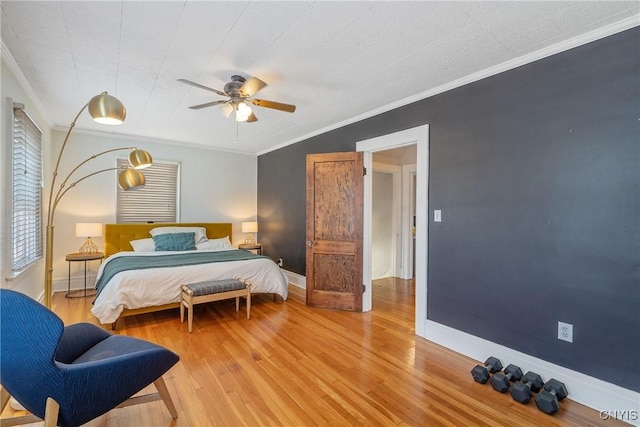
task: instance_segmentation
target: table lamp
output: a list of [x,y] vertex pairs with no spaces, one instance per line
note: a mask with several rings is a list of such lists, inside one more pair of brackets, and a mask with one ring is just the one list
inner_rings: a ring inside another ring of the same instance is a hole
[[253,233],[258,232],[258,223],[256,222],[242,222],[242,231],[243,233],[247,233],[244,243],[247,244],[256,244],[256,241],[254,236]]
[[79,250],[79,253],[86,254],[94,254],[98,252],[98,248],[95,243],[91,239],[91,237],[102,237],[102,223],[76,223],[76,237],[86,237],[85,241]]

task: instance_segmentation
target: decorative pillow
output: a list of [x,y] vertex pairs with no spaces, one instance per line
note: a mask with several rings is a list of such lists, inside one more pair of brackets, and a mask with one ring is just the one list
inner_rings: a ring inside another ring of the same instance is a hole
[[192,227],[170,226],[165,227],[158,227],[151,229],[149,233],[153,237],[161,234],[176,233],[195,232],[195,242],[196,244],[207,240],[206,231],[205,227]]
[[232,249],[231,243],[229,237],[227,236],[223,238],[209,239],[203,242],[195,244],[198,250],[217,250]]
[[195,232],[188,232],[186,233],[172,233],[160,234],[153,237],[156,251],[179,251],[194,250],[196,249],[195,242]]
[[147,238],[143,239],[133,240],[129,242],[135,252],[151,252],[155,251],[155,241],[151,238]]

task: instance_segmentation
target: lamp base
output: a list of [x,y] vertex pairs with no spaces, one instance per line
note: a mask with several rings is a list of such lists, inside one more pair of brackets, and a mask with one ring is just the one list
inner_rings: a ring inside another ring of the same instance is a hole
[[253,234],[252,233],[248,233],[244,241],[245,244],[256,244],[256,241]]
[[79,253],[84,254],[94,254],[98,252],[98,247],[93,242],[90,237],[87,237],[87,238],[79,250]]

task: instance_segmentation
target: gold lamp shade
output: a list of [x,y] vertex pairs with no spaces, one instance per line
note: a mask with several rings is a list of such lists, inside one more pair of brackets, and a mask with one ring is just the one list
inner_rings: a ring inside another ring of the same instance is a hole
[[126,110],[123,104],[116,98],[104,92],[93,97],[89,102],[88,109],[90,114],[95,121],[102,124],[113,125],[118,125],[124,122],[126,115]]
[[136,149],[130,152],[129,157],[129,162],[132,167],[136,169],[141,169],[146,168],[152,165],[152,159],[151,154],[144,150]]
[[118,183],[120,188],[125,191],[133,190],[145,186],[146,180],[143,174],[137,170],[132,168],[128,168],[119,173],[118,179]]

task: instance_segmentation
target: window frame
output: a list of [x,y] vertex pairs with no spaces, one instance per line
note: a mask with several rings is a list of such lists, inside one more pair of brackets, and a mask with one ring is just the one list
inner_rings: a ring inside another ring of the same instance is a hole
[[[24,104],[12,102],[11,119],[11,148],[10,175],[11,209],[10,230],[11,242],[10,257],[11,277],[15,277],[35,264],[43,257],[43,178],[44,174],[43,143],[43,133],[30,115],[26,112]],[[16,169],[18,160],[17,156],[20,149],[22,150],[22,161],[29,171],[37,170],[37,174],[30,173],[20,183],[16,182],[17,173]],[[17,209],[21,204],[16,201],[17,194],[23,192],[22,209]],[[22,219],[17,218],[18,210],[22,211]],[[19,138],[18,131],[23,135]],[[20,222],[22,227],[17,228]],[[22,147],[17,146],[20,142]]]

